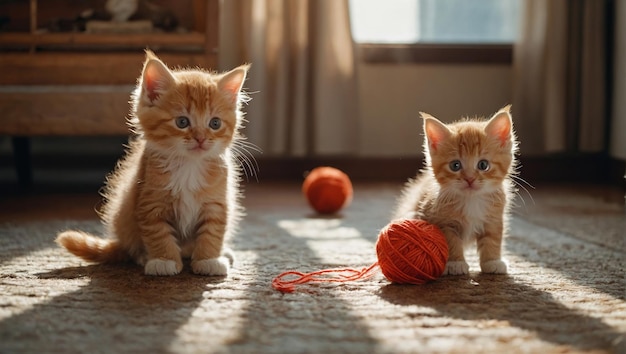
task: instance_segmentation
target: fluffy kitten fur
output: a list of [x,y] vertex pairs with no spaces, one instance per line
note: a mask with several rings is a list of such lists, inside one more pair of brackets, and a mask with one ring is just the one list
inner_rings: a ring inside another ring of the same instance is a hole
[[108,238],[104,239],[79,231],[65,231],[58,235],[57,242],[78,257],[91,262],[106,263],[133,260],[144,267],[147,275],[175,275],[183,269],[182,258],[191,257],[191,266],[194,273],[206,275],[227,275],[233,255],[223,253],[223,243],[233,232],[241,213],[238,203],[238,186],[240,171],[235,159],[236,146],[242,139],[238,132],[243,119],[240,107],[245,97],[241,90],[248,68],[246,64],[222,75],[199,70],[171,70],[152,53],[148,51],[141,76],[132,98],[132,113],[130,124],[136,136],[130,143],[126,155],[108,178],[104,194],[105,203],[100,213]]
[[488,121],[467,119],[451,124],[445,124],[430,115],[423,113],[425,138],[424,149],[426,159],[425,167],[417,177],[407,183],[394,214],[394,218],[419,218],[439,226],[446,237],[449,248],[449,259],[443,274],[453,275],[468,274],[469,267],[464,257],[464,246],[470,242],[476,241],[482,272],[502,274],[507,273],[507,265],[501,260],[501,248],[502,240],[507,228],[507,216],[511,197],[514,192],[512,177],[515,172],[515,156],[517,145],[510,113],[510,106],[506,106],[495,114]]

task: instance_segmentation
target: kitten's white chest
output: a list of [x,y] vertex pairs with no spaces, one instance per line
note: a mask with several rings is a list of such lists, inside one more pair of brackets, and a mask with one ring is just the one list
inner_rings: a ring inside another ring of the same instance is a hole
[[463,206],[463,212],[466,222],[466,226],[463,237],[465,241],[470,241],[475,237],[477,233],[481,233],[483,231],[486,220],[487,212],[489,205],[489,199],[481,196],[475,196],[466,200]]
[[199,190],[205,186],[207,182],[205,176],[205,167],[202,160],[189,160],[187,161],[173,161],[170,165],[170,180],[166,188],[170,190],[175,201],[174,210],[178,228],[183,237],[190,236],[197,224],[202,207],[202,200],[199,194]]

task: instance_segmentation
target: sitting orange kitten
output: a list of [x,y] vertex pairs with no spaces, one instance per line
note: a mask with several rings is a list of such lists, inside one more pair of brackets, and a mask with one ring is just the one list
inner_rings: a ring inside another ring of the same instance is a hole
[[238,198],[239,167],[234,160],[243,139],[238,132],[242,124],[241,102],[247,98],[241,90],[248,68],[247,64],[222,75],[198,70],[171,70],[151,52],[147,51],[143,71],[133,96],[131,126],[137,136],[131,142],[125,158],[121,160],[108,180],[104,195],[105,203],[101,215],[108,239],[104,239],[79,231],[67,231],[60,233],[56,241],[75,255],[88,261],[102,263],[132,260],[143,266],[147,275],[175,275],[183,268],[181,257],[191,257],[191,266],[194,273],[206,275],[227,275],[233,255],[223,254],[223,241],[233,232],[240,213]]
[[514,173],[517,144],[513,130],[510,106],[506,106],[487,121],[473,120],[466,120],[446,125],[430,115],[421,113],[424,120],[424,131],[426,136],[424,147],[426,160],[425,167],[415,179],[408,182],[399,201],[394,218],[408,217],[422,219],[439,226],[446,237],[449,249],[449,259],[443,273],[453,275],[468,274],[469,267],[464,258],[464,245],[476,241],[482,273],[506,274],[508,266],[501,260],[501,243],[507,227],[507,215],[513,188],[512,177]]

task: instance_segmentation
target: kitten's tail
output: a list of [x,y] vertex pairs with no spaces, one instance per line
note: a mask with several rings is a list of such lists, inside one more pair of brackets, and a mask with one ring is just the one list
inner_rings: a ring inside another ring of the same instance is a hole
[[228,260],[231,267],[234,265],[235,261],[235,256],[233,252],[230,248],[224,247],[221,253],[221,256],[226,257]]
[[89,262],[102,263],[121,263],[131,260],[130,256],[122,247],[118,240],[108,240],[80,231],[66,231],[59,234],[55,241],[73,254]]

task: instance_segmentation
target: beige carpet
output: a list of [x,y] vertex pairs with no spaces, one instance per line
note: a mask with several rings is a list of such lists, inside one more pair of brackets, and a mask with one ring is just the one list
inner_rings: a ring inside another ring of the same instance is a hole
[[[271,278],[288,269],[310,271],[328,267],[365,266],[375,261],[374,245],[378,231],[387,221],[400,185],[356,185],[354,202],[339,218],[318,218],[309,211],[295,183],[282,186],[261,183],[248,185],[246,195],[247,216],[238,237],[230,242],[237,258],[236,267],[226,279],[198,277],[190,273],[188,265],[181,275],[166,278],[146,277],[138,266],[89,266],[54,246],[55,231],[70,227],[99,231],[98,221],[70,219],[64,221],[45,219],[26,222],[4,203],[2,212],[18,221],[0,224],[0,353],[80,352],[213,353],[534,353],[601,352],[626,353],[626,299],[624,233],[624,206],[618,202],[592,198],[595,214],[582,213],[575,205],[589,206],[590,201],[564,192],[556,197],[547,190],[535,191],[535,205],[526,198],[527,207],[519,207],[504,249],[510,270],[509,276],[480,275],[474,254],[470,254],[471,276],[445,277],[425,286],[393,286],[380,275],[370,280],[339,285],[305,286],[292,294],[280,294],[270,287]],[[52,206],[63,216],[63,198]],[[47,203],[30,199],[33,208]],[[68,211],[77,207],[69,198]],[[580,221],[588,217],[591,224]]]

